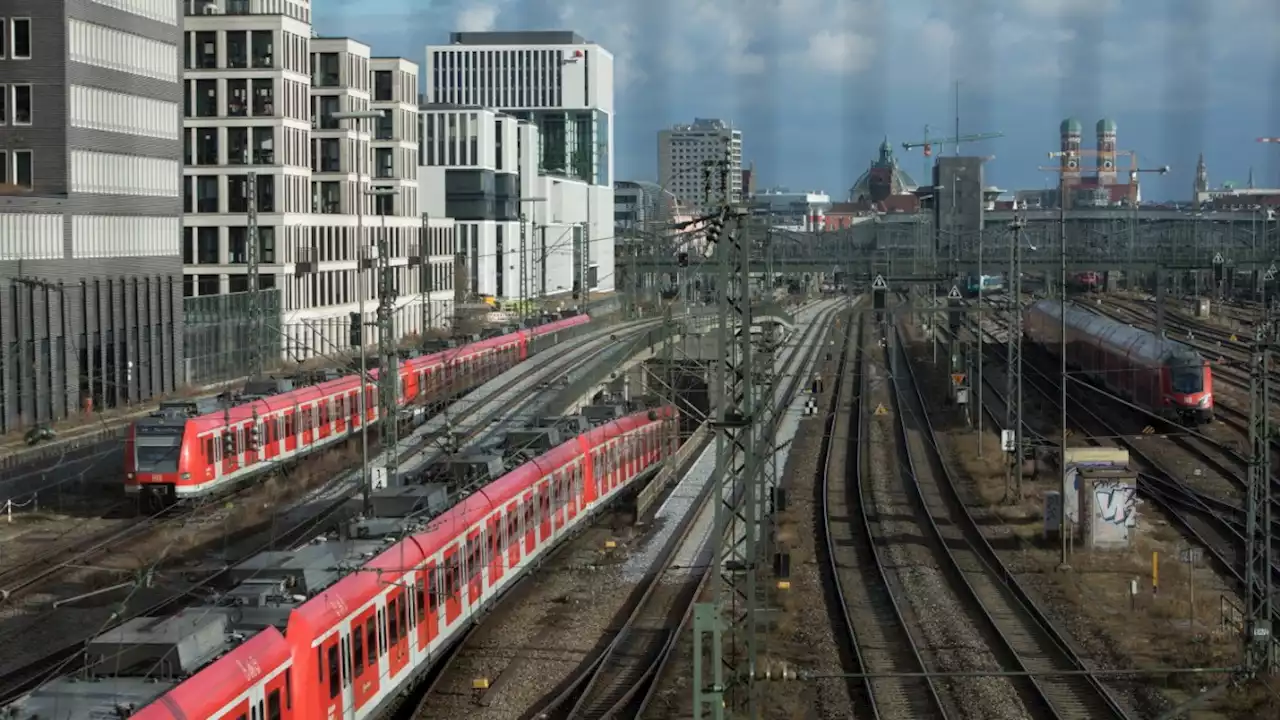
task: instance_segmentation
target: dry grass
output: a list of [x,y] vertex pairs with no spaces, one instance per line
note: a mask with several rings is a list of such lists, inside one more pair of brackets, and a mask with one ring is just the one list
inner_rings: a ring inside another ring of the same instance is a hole
[[[1202,565],[1194,568],[1180,561],[1180,551],[1187,546],[1180,533],[1157,509],[1142,504],[1139,525],[1134,531],[1131,548],[1121,551],[1093,551],[1077,547],[1072,552],[1069,572],[1057,571],[1060,549],[1056,541],[1046,542],[1042,531],[1043,496],[1051,484],[1047,479],[1025,483],[1022,497],[1016,503],[1005,503],[1004,469],[990,448],[998,443],[994,436],[985,437],[984,459],[977,458],[977,441],[973,433],[956,434],[944,438],[955,465],[971,483],[971,501],[978,514],[1000,519],[997,526],[988,526],[988,536],[1002,547],[1004,556],[1026,587],[1043,597],[1095,659],[1120,668],[1231,668],[1240,662],[1240,640],[1234,629],[1223,625],[1224,609],[1240,605],[1231,588],[1215,570]],[[1256,685],[1232,693],[1190,716],[1198,720],[1221,717],[1274,717],[1279,708],[1270,694]],[[1134,684],[1160,693],[1168,703],[1185,702],[1202,688],[1223,681],[1226,676],[1155,673]],[[1139,593],[1130,594],[1135,582]]]

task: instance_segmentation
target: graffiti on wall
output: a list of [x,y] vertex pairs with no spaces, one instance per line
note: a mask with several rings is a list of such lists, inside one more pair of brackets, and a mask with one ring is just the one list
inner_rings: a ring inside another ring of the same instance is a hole
[[1094,484],[1094,494],[1097,512],[1099,519],[1104,522],[1127,527],[1134,527],[1137,523],[1137,503],[1136,484],[1112,481],[1099,481]]

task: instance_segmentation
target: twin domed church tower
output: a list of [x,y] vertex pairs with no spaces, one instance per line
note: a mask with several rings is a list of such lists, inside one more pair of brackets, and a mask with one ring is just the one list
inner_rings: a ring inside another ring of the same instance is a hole
[[1113,120],[1105,118],[1096,122],[1096,148],[1087,161],[1081,156],[1083,127],[1080,121],[1073,117],[1062,121],[1060,128],[1061,172],[1068,185],[1080,184],[1082,170],[1089,170],[1091,174],[1096,172],[1096,185],[1101,186],[1115,185],[1117,180],[1117,125]]

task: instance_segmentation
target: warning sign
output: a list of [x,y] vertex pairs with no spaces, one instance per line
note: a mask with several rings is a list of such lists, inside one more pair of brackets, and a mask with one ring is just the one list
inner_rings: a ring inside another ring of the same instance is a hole
[[954,385],[958,386],[963,385],[966,379],[966,375],[963,373],[953,373],[951,376]]
[[878,274],[873,280],[872,289],[878,291],[885,291],[888,289],[886,280],[883,276]]
[[1229,337],[1230,342],[1238,342],[1238,337],[1234,334],[1233,334]]
[[953,285],[948,294],[948,299],[953,300],[958,300],[962,299],[962,295],[957,285]]
[[1142,429],[1142,434],[1147,435],[1151,435],[1155,433],[1155,429],[1152,425],[1147,425]]
[[888,414],[888,410],[884,404],[880,402],[873,413],[878,416],[883,416]]

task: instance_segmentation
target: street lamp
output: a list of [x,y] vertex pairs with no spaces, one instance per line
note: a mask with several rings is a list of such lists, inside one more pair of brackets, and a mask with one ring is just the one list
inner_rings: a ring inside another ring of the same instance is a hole
[[[362,150],[358,150],[354,169],[357,175],[357,239],[356,243],[358,267],[357,286],[359,315],[362,326],[362,338],[365,313],[365,297],[367,290],[365,279],[366,244],[364,240],[363,209],[365,200],[367,175],[365,171],[369,147]],[[361,419],[362,498],[365,514],[371,509],[367,422],[368,418],[366,389],[368,373],[366,353],[361,348],[360,355],[361,386],[359,400]],[[384,113],[378,111],[340,111],[329,114],[331,118],[339,122],[350,120],[357,137],[357,148],[361,148],[358,135],[362,134],[361,121],[381,119]]]

